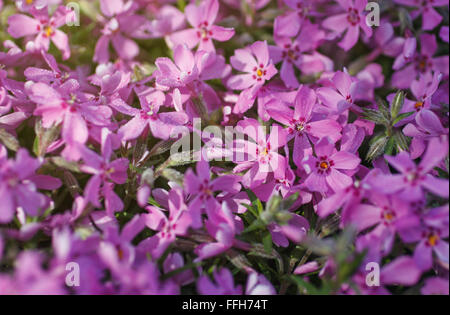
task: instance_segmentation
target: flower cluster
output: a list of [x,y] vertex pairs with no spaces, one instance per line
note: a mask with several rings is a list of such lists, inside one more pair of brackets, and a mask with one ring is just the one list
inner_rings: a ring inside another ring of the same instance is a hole
[[[203,0],[199,1],[79,0],[79,11],[59,0],[0,0],[0,294],[267,294],[448,294],[449,276],[449,144],[449,53],[448,0],[423,1],[397,0],[371,11],[367,0]],[[369,273],[367,266],[378,266],[379,272]]]

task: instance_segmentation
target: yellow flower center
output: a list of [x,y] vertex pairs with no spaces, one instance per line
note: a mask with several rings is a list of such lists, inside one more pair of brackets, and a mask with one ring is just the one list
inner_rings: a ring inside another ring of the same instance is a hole
[[429,245],[433,247],[436,246],[439,240],[439,236],[435,234],[432,234],[428,236],[428,241]]
[[421,109],[424,105],[424,102],[417,102],[414,106],[416,110],[417,110]]
[[260,69],[257,70],[257,75],[260,77],[264,76],[263,75],[263,71]]
[[320,163],[320,168],[326,170],[329,168],[329,164],[326,162],[324,161]]
[[53,27],[47,26],[45,28],[45,33],[46,37],[48,37],[52,36],[54,32],[52,28]]
[[32,4],[34,0],[27,0],[25,1],[27,5],[31,5]]

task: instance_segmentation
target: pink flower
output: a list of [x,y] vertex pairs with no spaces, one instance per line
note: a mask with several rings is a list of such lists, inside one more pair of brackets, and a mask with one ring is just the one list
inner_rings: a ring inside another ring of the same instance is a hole
[[299,36],[296,39],[292,40],[286,37],[273,37],[277,46],[269,46],[270,56],[275,64],[282,62],[280,74],[281,78],[287,87],[292,88],[298,88],[299,84],[295,71],[294,66],[300,70],[306,75],[318,73],[325,71],[333,71],[333,63],[331,60],[317,52],[316,49],[319,45],[320,41],[325,38],[325,33],[316,25],[308,24],[303,26]]
[[162,139],[169,139],[172,131],[175,127],[183,125],[187,122],[187,115],[182,112],[160,112],[160,109],[165,100],[165,95],[160,91],[152,88],[148,88],[146,93],[142,93],[140,98],[141,108],[140,110],[129,106],[125,104],[120,99],[117,104],[121,104],[121,107],[114,107],[126,115],[134,116],[131,120],[119,129],[118,133],[122,138],[125,141],[133,140],[137,138],[149,127],[154,137]]
[[21,207],[25,213],[31,216],[39,216],[48,206],[48,201],[46,196],[38,192],[38,188],[49,190],[58,189],[61,185],[60,180],[46,175],[37,175],[36,172],[40,167],[42,162],[36,159],[31,158],[26,149],[19,149],[15,160],[8,160],[5,154],[4,158],[0,152],[0,199],[2,202],[0,209],[0,223],[8,223],[13,220],[17,209]]
[[315,155],[309,155],[304,159],[303,164],[305,170],[309,175],[305,181],[306,187],[312,191],[325,192],[330,190],[337,191],[346,188],[351,185],[353,181],[351,177],[344,172],[349,171],[354,171],[359,165],[361,161],[358,157],[353,154],[343,151],[338,152],[329,138],[325,137],[315,145]]
[[138,5],[131,1],[125,2],[122,0],[101,0],[100,5],[102,13],[111,20],[104,21],[104,27],[102,31],[102,35],[97,42],[95,49],[94,61],[101,63],[107,63],[110,59],[109,47],[111,43],[120,58],[127,61],[132,60],[139,54],[139,46],[131,38],[150,38],[148,31],[150,29],[149,22],[145,17],[135,14]]
[[341,132],[342,128],[339,123],[334,120],[328,119],[319,120],[313,119],[314,115],[313,112],[317,99],[315,92],[306,86],[302,86],[298,92],[294,104],[295,108],[293,112],[289,107],[276,101],[267,106],[267,111],[272,118],[277,121],[288,127],[288,140],[294,139],[293,161],[297,166],[301,165],[304,155],[305,150],[311,148],[310,141],[316,141],[326,136],[328,136],[333,142],[337,142],[341,137]]
[[423,1],[411,0],[395,0],[395,2],[408,6],[417,8],[417,10],[413,11],[411,15],[414,19],[422,15],[422,28],[425,30],[432,30],[439,25],[443,18],[433,7],[439,7],[447,5],[448,8],[449,0],[427,0]]
[[70,56],[70,48],[67,35],[58,29],[69,21],[74,21],[75,18],[74,11],[70,10],[66,7],[60,6],[50,18],[47,8],[43,8],[42,10],[33,10],[32,13],[34,18],[21,14],[16,14],[9,17],[8,22],[8,33],[15,38],[27,37],[35,35],[36,36],[33,42],[37,49],[47,51],[49,50],[50,40],[61,51],[64,59],[68,59]]
[[67,159],[78,160],[79,156],[76,148],[78,144],[84,144],[88,140],[89,132],[86,120],[98,126],[104,126],[108,124],[112,112],[110,108],[106,106],[97,106],[85,98],[85,95],[78,91],[79,85],[76,80],[72,79],[56,88],[51,87],[44,83],[33,83],[29,89],[29,96],[32,101],[38,104],[33,115],[42,116],[42,123],[44,128],[50,128],[62,123],[62,137],[66,144],[66,150],[62,153]]
[[223,269],[213,271],[214,281],[211,281],[207,275],[202,275],[197,282],[197,289],[200,294],[205,295],[242,295],[242,285],[235,286],[233,277],[230,271],[225,268],[221,268]]
[[278,153],[278,149],[286,144],[287,140],[287,131],[276,125],[272,126],[270,134],[266,135],[263,129],[256,120],[247,118],[239,122],[237,127],[239,132],[248,135],[250,142],[242,139],[235,141],[235,162],[239,164],[234,170],[235,173],[244,171],[250,169],[243,177],[242,182],[246,187],[255,187],[265,182],[269,173],[274,173],[275,179],[283,179],[285,176],[286,162],[285,158]]
[[396,194],[406,200],[414,201],[421,200],[424,194],[424,189],[444,198],[449,197],[449,184],[448,180],[437,178],[428,173],[444,159],[448,152],[448,145],[447,141],[441,141],[437,138],[432,138],[428,144],[428,148],[419,165],[416,165],[408,152],[402,152],[396,156],[390,156],[386,155],[385,158],[400,174],[388,175],[381,175],[374,178],[372,185],[378,190],[383,193],[392,194]]
[[178,188],[174,188],[169,193],[168,205],[169,207],[169,217],[167,217],[164,210],[154,206],[145,207],[148,213],[143,215],[146,226],[152,230],[160,232],[146,240],[140,244],[145,248],[151,251],[153,258],[159,258],[171,243],[175,241],[176,237],[180,235],[185,235],[192,222],[192,220],[185,203],[182,190]]
[[189,204],[189,210],[193,220],[193,227],[198,228],[202,226],[202,222],[201,217],[203,209],[213,209],[221,205],[220,204],[213,195],[217,192],[239,193],[241,186],[239,183],[240,177],[233,175],[224,175],[220,176],[215,179],[211,179],[210,168],[208,162],[200,161],[196,165],[197,177],[190,168],[185,175],[185,191],[193,197]]
[[227,84],[231,89],[238,90],[244,90],[239,97],[238,103],[242,103],[242,106],[239,106],[239,113],[244,113],[253,105],[254,99],[260,89],[266,81],[271,79],[277,72],[275,67],[269,57],[269,50],[266,42],[257,41],[249,47],[235,50],[235,54],[229,59],[232,65],[235,69],[246,73],[233,76],[228,80]]
[[216,20],[219,9],[219,0],[203,0],[199,6],[196,6],[193,2],[185,7],[185,14],[189,23],[193,28],[177,32],[169,36],[169,41],[172,46],[183,44],[185,44],[191,49],[198,45],[198,49],[209,52],[214,52],[215,48],[213,44],[212,39],[222,42],[227,41],[234,35],[234,30],[231,28],[225,28],[213,24]]
[[347,51],[351,49],[357,42],[360,34],[360,30],[361,28],[368,37],[372,37],[372,29],[367,24],[364,12],[367,4],[367,0],[338,0],[339,4],[344,8],[346,12],[326,19],[322,22],[323,27],[340,35],[346,31],[346,34],[344,38],[339,44],[340,47]]
[[398,57],[395,62],[393,68],[396,72],[392,76],[392,85],[398,88],[403,89],[409,88],[412,82],[424,75],[429,75],[434,72],[442,73],[448,76],[449,72],[449,56],[434,57],[438,47],[435,35],[424,33],[420,36],[421,51],[416,53],[417,42],[415,38],[406,39],[403,54]]
[[84,172],[94,175],[89,180],[85,189],[85,198],[95,206],[100,208],[100,194],[104,197],[107,214],[113,217],[115,212],[123,210],[123,203],[119,196],[114,192],[114,184],[125,184],[128,176],[127,172],[129,165],[128,159],[123,158],[110,161],[113,153],[112,140],[112,135],[107,128],[103,128],[101,136],[101,155],[98,155],[85,147],[81,146],[80,150],[82,158],[85,163],[81,168]]

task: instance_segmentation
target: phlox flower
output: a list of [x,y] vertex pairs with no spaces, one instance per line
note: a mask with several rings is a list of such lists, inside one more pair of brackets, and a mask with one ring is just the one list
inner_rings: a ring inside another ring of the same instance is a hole
[[288,136],[288,141],[294,138],[293,162],[300,167],[305,154],[305,150],[311,148],[311,141],[315,141],[324,137],[328,136],[333,142],[337,142],[341,137],[341,132],[342,128],[339,123],[334,120],[330,119],[317,120],[313,118],[314,116],[313,111],[317,104],[317,97],[315,91],[303,85],[298,91],[297,95],[294,102],[294,111],[286,106],[282,106],[276,101],[267,106],[267,110],[270,116],[275,120],[287,126]]
[[315,4],[322,0],[283,0],[283,1],[289,9],[284,15],[277,16],[274,22],[274,32],[275,36],[284,37],[295,37],[299,32],[303,26],[309,22],[309,17],[315,13]]
[[26,214],[34,217],[40,215],[46,206],[48,207],[48,200],[44,195],[38,192],[38,189],[52,190],[61,187],[61,180],[45,175],[39,175],[35,172],[40,168],[42,161],[31,157],[25,149],[20,149],[17,153],[15,160],[11,159],[7,159],[6,153],[0,146],[0,200],[2,200],[2,205],[0,209],[0,223],[8,223],[13,220],[17,210],[20,206]]
[[429,140],[428,148],[418,166],[412,159],[409,153],[404,151],[395,156],[391,156],[385,155],[385,159],[400,173],[392,175],[380,175],[374,178],[372,185],[378,190],[383,193],[390,194],[396,194],[400,197],[406,200],[413,201],[421,200],[424,196],[424,189],[444,198],[449,197],[449,184],[448,180],[437,178],[430,174],[430,171],[444,159],[448,152],[448,145],[445,141],[441,141],[437,138]]
[[230,271],[224,267],[219,270],[213,270],[213,282],[207,275],[202,275],[197,282],[197,290],[200,294],[205,295],[241,295],[243,290],[241,285],[235,286],[233,277]]
[[303,72],[303,74],[309,75],[326,71],[333,71],[333,62],[328,58],[315,51],[319,44],[325,37],[324,31],[320,30],[317,25],[309,24],[303,27],[298,37],[293,40],[286,37],[273,37],[277,46],[269,46],[270,56],[275,64],[282,62],[280,73],[281,78],[287,87],[294,88],[298,88],[299,84],[298,80],[296,76],[294,66]]
[[[445,240],[449,235],[449,228],[448,219],[449,210],[448,205],[443,207],[433,209],[429,211],[421,217],[420,223],[402,231],[400,235],[403,241],[407,243],[414,243],[418,242],[414,252],[414,259],[419,268],[424,271],[429,270],[433,264],[433,252],[439,260],[445,264],[449,264],[449,244]],[[442,218],[447,218],[446,220]]]
[[139,53],[139,47],[132,38],[147,38],[151,36],[148,34],[149,22],[145,17],[135,14],[137,6],[133,1],[113,0],[100,0],[100,6],[102,13],[110,20],[104,21],[104,27],[102,31],[102,35],[97,42],[93,60],[99,63],[107,63],[110,59],[109,47],[111,43],[119,57],[126,61],[133,60]]
[[278,72],[270,59],[269,50],[266,42],[259,41],[244,49],[236,49],[234,55],[229,59],[232,65],[236,70],[246,73],[233,76],[227,82],[228,87],[234,90],[243,90],[236,105],[235,112],[242,113],[246,112],[253,104],[258,91],[259,91],[265,82],[269,80]]
[[62,53],[63,59],[68,59],[70,56],[70,50],[69,41],[67,35],[58,29],[69,21],[74,21],[75,17],[74,12],[63,6],[60,6],[51,17],[50,15],[49,17],[47,8],[32,11],[33,17],[22,14],[14,14],[8,18],[8,33],[14,38],[28,37],[35,36],[33,42],[35,49],[47,51],[49,50],[50,40]]
[[270,223],[267,227],[271,234],[273,242],[277,245],[283,247],[287,247],[289,244],[289,240],[299,244],[306,237],[310,227],[309,222],[303,217],[294,213],[290,213],[291,217],[285,224],[278,224],[274,222]]
[[330,190],[337,191],[346,188],[352,184],[353,180],[350,176],[345,173],[347,171],[355,171],[361,161],[356,155],[343,151],[337,151],[334,144],[329,138],[325,137],[314,146],[315,154],[313,155],[306,156],[303,161],[303,166],[308,175],[307,179],[305,181],[306,187],[312,191],[325,192]]
[[157,234],[147,239],[141,243],[142,247],[151,252],[153,258],[159,258],[161,256],[170,244],[174,242],[177,236],[182,236],[186,234],[192,222],[187,206],[184,201],[183,191],[178,188],[174,188],[169,193],[168,200],[169,214],[167,218],[164,210],[154,206],[146,206],[147,213],[143,215],[146,226],[150,229],[158,232]]
[[93,175],[88,182],[84,191],[86,200],[90,202],[96,207],[100,207],[100,194],[104,197],[106,210],[109,216],[113,216],[115,212],[123,210],[123,203],[119,196],[114,192],[114,184],[122,184],[126,183],[128,176],[127,172],[129,165],[128,159],[122,158],[111,161],[113,155],[112,142],[112,135],[107,128],[103,128],[101,136],[101,156],[83,146],[80,146],[80,153],[84,163],[80,169],[85,172]]
[[66,144],[66,148],[62,155],[71,160],[79,160],[79,155],[77,149],[77,145],[86,143],[89,137],[89,131],[87,121],[98,126],[104,126],[108,125],[112,112],[110,108],[106,106],[98,106],[86,99],[84,94],[80,93],[78,83],[75,79],[71,79],[58,87],[54,88],[44,83],[35,83],[30,85],[28,89],[29,98],[38,105],[33,114],[37,116],[42,116],[42,124],[44,128],[50,128],[57,125],[62,124],[62,137]]
[[237,130],[243,134],[248,136],[250,140],[240,139],[235,140],[235,152],[234,156],[235,162],[239,164],[234,170],[235,173],[250,170],[242,177],[242,182],[244,186],[253,188],[265,182],[269,174],[273,172],[275,179],[281,179],[285,178],[286,161],[284,157],[278,153],[278,149],[286,144],[287,140],[287,131],[279,126],[276,125],[272,126],[270,134],[265,134],[262,126],[254,119],[248,118],[238,123]]
[[137,109],[129,106],[122,101],[119,102],[120,106],[113,107],[124,114],[134,117],[119,129],[118,133],[122,138],[125,141],[133,140],[137,138],[149,127],[154,137],[162,139],[169,139],[174,128],[186,124],[188,117],[184,112],[160,112],[160,110],[165,101],[165,94],[159,90],[152,88],[148,88],[146,92],[139,97],[141,106],[141,109]]
[[219,203],[216,199],[214,194],[218,192],[236,193],[240,191],[241,187],[239,183],[241,177],[234,175],[223,175],[211,180],[211,171],[208,162],[204,161],[201,161],[197,163],[196,169],[197,175],[190,169],[186,172],[184,181],[185,187],[185,191],[193,197],[189,204],[189,211],[193,220],[192,225],[195,228],[202,227],[202,222],[201,217],[203,209],[213,209],[221,205]]
[[360,34],[360,29],[362,29],[367,37],[372,37],[372,31],[371,27],[367,25],[366,18],[364,12],[367,5],[367,0],[338,0],[339,4],[347,12],[330,17],[324,20],[322,24],[323,27],[331,31],[340,35],[346,31],[345,37],[343,39],[338,45],[346,51],[351,49],[357,42]]
[[449,0],[427,0],[423,1],[409,0],[395,0],[395,2],[403,5],[418,8],[412,12],[411,15],[414,19],[422,15],[422,30],[432,30],[439,25],[443,18],[433,7],[439,7],[447,5],[448,8]]
[[412,159],[418,158],[425,152],[426,146],[428,141],[432,139],[441,137],[445,139],[448,135],[448,128],[444,128],[439,118],[435,113],[428,109],[421,109],[415,117],[414,123],[409,123],[403,128],[403,132],[405,135],[413,138],[410,147],[410,151]]
[[219,10],[219,0],[203,0],[198,7],[193,2],[185,7],[185,14],[189,24],[194,28],[173,33],[167,38],[172,47],[181,44],[186,44],[191,49],[198,45],[198,50],[201,50],[214,53],[215,49],[212,39],[222,42],[227,41],[234,35],[234,29],[221,27],[214,24],[216,20]]
[[416,38],[410,38],[406,40],[403,52],[395,61],[393,68],[396,72],[392,76],[392,85],[398,88],[403,89],[409,88],[414,80],[418,79],[423,75],[428,75],[434,72],[442,73],[444,76],[448,76],[449,72],[449,56],[434,57],[438,47],[435,35],[424,33],[420,37],[420,52],[416,52],[417,42]]

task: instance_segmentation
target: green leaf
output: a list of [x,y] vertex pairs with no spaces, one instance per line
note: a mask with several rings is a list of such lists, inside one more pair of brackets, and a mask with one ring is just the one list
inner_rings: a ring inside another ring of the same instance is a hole
[[18,151],[20,147],[19,141],[11,134],[5,130],[4,129],[0,129],[0,142],[1,142],[9,149],[13,151]]
[[391,115],[392,119],[396,119],[398,115],[402,109],[404,105],[405,99],[405,95],[403,91],[398,91],[393,100],[391,107]]
[[371,109],[365,109],[367,108],[363,109],[363,118],[366,120],[372,121],[378,124],[384,125],[388,125],[389,124],[389,120],[384,117],[382,113],[379,111],[378,111]]
[[394,137],[390,137],[386,145],[385,150],[385,154],[389,155],[393,155],[394,153],[395,146],[396,142]]
[[414,114],[416,112],[406,112],[408,113],[403,113],[397,116],[394,120],[392,125],[395,125],[402,120]]
[[305,280],[298,276],[293,275],[289,277],[298,286],[300,292],[305,292],[310,295],[320,295],[320,290],[310,283],[305,281]]
[[366,159],[369,161],[371,161],[382,155],[385,152],[385,148],[388,142],[388,137],[384,136],[386,135],[380,135],[382,136],[375,137],[371,142],[369,150],[367,154]]
[[271,233],[269,231],[263,238],[263,243],[265,252],[270,254],[271,252],[272,254],[273,245]]

